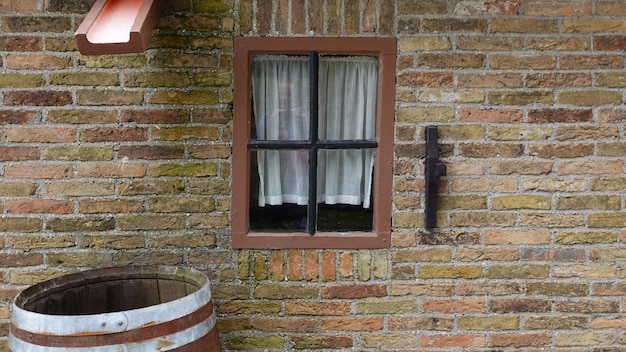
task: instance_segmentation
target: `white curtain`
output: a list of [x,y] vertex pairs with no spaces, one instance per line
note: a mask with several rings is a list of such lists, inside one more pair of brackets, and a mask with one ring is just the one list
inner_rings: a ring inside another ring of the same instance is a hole
[[[377,59],[373,57],[347,57],[321,56],[319,68],[319,114],[318,132],[320,140],[375,140],[376,103],[377,93]],[[309,140],[309,74],[307,57],[268,55],[258,55],[253,58],[252,77],[253,112],[255,117],[256,140]],[[318,156],[317,185],[317,203],[361,205],[369,209],[375,153],[374,149],[320,149]],[[259,191],[258,198],[259,206],[293,203],[305,206],[308,202],[308,150],[258,150]]]

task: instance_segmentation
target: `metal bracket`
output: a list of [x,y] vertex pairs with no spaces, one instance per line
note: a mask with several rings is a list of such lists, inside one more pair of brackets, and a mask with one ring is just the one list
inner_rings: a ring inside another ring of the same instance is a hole
[[426,126],[426,133],[425,168],[425,197],[426,201],[424,209],[425,219],[425,228],[435,228],[437,224],[437,214],[438,192],[439,177],[446,175],[446,164],[439,160],[438,141],[437,142],[438,136],[437,126]]

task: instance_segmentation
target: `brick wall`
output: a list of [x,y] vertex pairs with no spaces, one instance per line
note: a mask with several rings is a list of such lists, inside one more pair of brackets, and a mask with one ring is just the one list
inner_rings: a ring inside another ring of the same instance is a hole
[[[24,287],[70,272],[109,265],[160,264],[194,266],[210,275],[222,341],[225,350],[289,350],[293,349],[439,351],[498,351],[502,350],[615,351],[626,349],[624,304],[626,247],[626,118],[625,95],[626,3],[620,0],[480,0],[176,0],[166,1],[149,49],[144,54],[89,57],[77,53],[73,33],[94,0],[0,0],[0,270],[0,351],[6,351],[11,299]],[[230,166],[233,35],[397,36],[398,59],[392,248],[385,250],[316,250],[232,251],[229,246]],[[441,150],[449,172],[442,185],[438,230],[423,231],[423,179],[424,126],[439,124]]]

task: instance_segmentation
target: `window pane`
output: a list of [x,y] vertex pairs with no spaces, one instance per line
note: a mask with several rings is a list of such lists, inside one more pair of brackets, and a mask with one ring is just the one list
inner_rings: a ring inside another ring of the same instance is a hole
[[371,204],[370,200],[372,191],[372,180],[375,158],[375,151],[372,149],[351,149],[347,150],[335,149],[329,150],[319,150],[318,155],[317,184],[317,189],[318,203],[337,204],[359,205],[365,208],[369,208]]
[[360,206],[343,205],[339,204],[332,205],[324,204],[318,204],[318,213],[317,230],[320,232],[337,232],[360,231],[372,231],[373,225],[373,209]]
[[353,57],[340,57],[326,56],[320,58],[319,75],[319,139],[324,140],[376,140],[375,130],[378,72],[378,58],[365,56]]
[[357,149],[341,150],[330,149],[332,150],[320,150],[318,154],[317,186],[318,200],[318,212],[317,227],[318,231],[372,231],[373,208],[371,202],[372,192],[372,179],[375,151],[371,149]]
[[308,193],[308,155],[306,151],[283,150],[279,151],[271,150],[251,151],[250,184],[250,202],[249,207],[250,217],[249,222],[250,230],[276,232],[304,232],[306,228]]
[[307,57],[274,55],[255,55],[252,62],[252,98],[253,108],[252,139],[265,140],[307,140],[309,135],[309,90],[309,73]]

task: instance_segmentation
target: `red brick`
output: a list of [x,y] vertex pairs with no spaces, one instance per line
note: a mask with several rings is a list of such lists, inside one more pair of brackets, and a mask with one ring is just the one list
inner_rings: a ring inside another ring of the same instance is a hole
[[383,297],[387,295],[387,290],[385,285],[379,284],[350,284],[344,285],[323,287],[321,294],[323,298],[356,299],[370,297]]
[[121,146],[118,150],[118,158],[127,158],[133,160],[139,159],[152,160],[181,159],[184,155],[184,146],[175,146],[143,145],[145,146],[137,145],[133,145],[131,146]]
[[[368,2],[364,4],[364,8],[362,14],[362,32],[367,33],[376,33],[377,28],[378,16],[376,7],[377,7],[376,2]],[[384,5],[380,7],[385,7]],[[391,7],[393,6],[388,6]]]
[[388,330],[423,330],[446,331],[451,331],[454,326],[454,318],[449,317],[438,317],[422,315],[418,316],[390,316],[388,319]]
[[9,16],[5,17],[4,28],[6,32],[23,33],[35,33],[46,32],[61,33],[69,31],[72,29],[72,23],[71,19],[66,17],[33,15],[29,16]]
[[39,253],[17,253],[15,254],[5,254],[0,257],[0,267],[6,268],[11,267],[20,267],[41,265],[44,264],[43,255]]
[[352,278],[354,274],[353,254],[349,252],[341,252],[339,259],[339,267],[338,271],[341,276],[345,278]]
[[68,128],[38,127],[34,128],[15,128],[7,129],[6,132],[7,141],[12,142],[37,143],[67,143],[76,141],[76,133],[74,129]]
[[342,316],[349,315],[351,311],[349,302],[324,301],[316,302],[290,301],[285,302],[285,313],[289,315],[304,315],[337,316]]
[[146,165],[143,164],[125,163],[120,164],[116,163],[86,163],[82,164],[79,164],[77,168],[77,173],[78,177],[98,177],[113,178],[142,177],[146,175]]
[[36,52],[42,50],[43,46],[42,38],[25,36],[4,36],[0,38],[0,47],[2,47],[4,51]]
[[594,174],[622,174],[624,171],[624,162],[617,160],[613,161],[609,160],[602,160],[600,161],[567,161],[561,162],[558,166],[558,175],[571,175]]
[[594,49],[601,51],[621,51],[626,50],[626,36],[595,36],[594,39]]
[[479,68],[483,67],[485,60],[485,55],[479,54],[441,54],[427,53],[419,56],[418,60],[421,65],[426,67],[443,69],[448,68],[462,69],[467,68]]
[[406,73],[403,73],[398,76],[398,85],[400,86],[418,88],[451,88],[453,85],[453,74],[450,72],[410,72]]
[[89,9],[89,4],[81,2],[75,3],[68,3],[62,0],[50,0],[47,7],[48,11],[54,12],[71,13],[83,13],[84,11]]
[[231,155],[231,147],[227,145],[191,145],[187,147],[190,157],[198,159],[228,159]]
[[422,336],[421,346],[433,348],[434,347],[458,347],[465,348],[480,347],[485,346],[486,340],[485,335],[481,334],[471,334],[451,335],[447,334],[445,335],[438,335]]
[[609,282],[605,283],[594,283],[592,286],[592,290],[595,296],[618,296],[625,292],[626,288],[626,282]]
[[138,127],[121,127],[117,128],[109,127],[99,127],[97,128],[93,128],[82,130],[80,132],[80,140],[87,142],[109,142],[122,141],[131,142],[146,141],[148,138],[148,131],[146,128]]
[[617,299],[601,298],[586,298],[588,299],[566,300],[560,300],[556,301],[554,307],[557,312],[584,313],[615,313],[619,312],[619,302]]
[[491,312],[503,314],[508,313],[533,312],[550,312],[552,309],[552,300],[550,299],[515,298],[511,299],[505,298],[494,298],[489,303],[489,311]]
[[180,110],[127,110],[122,112],[122,122],[133,122],[145,124],[176,124],[188,122],[190,121],[190,115],[188,111]]
[[0,146],[0,161],[4,162],[7,161],[19,161],[38,160],[40,157],[39,149],[36,147],[23,147],[19,146],[13,147],[6,147]]
[[[324,17],[323,11],[308,11],[309,31],[314,33],[318,35],[322,34],[324,29]],[[323,0],[309,0],[309,8],[316,9],[323,9]]]
[[27,70],[31,69],[36,70],[58,70],[71,67],[72,63],[71,59],[45,55],[9,55],[7,58],[6,64],[8,68],[18,70]]
[[467,312],[481,313],[485,312],[485,299],[445,299],[443,300],[425,300],[422,305],[422,310],[425,312],[452,313],[469,313]]
[[601,15],[618,16],[622,16],[626,15],[626,8],[622,5],[624,5],[622,1],[618,0],[612,0],[614,1],[601,2],[597,4],[597,13]]
[[494,347],[518,347],[516,348],[531,346],[535,347],[552,345],[552,337],[550,333],[518,333],[516,334],[491,334],[490,337],[489,346]]
[[132,213],[141,211],[143,208],[143,202],[138,200],[110,199],[86,199],[79,201],[79,208],[80,212],[85,214],[108,213]]
[[322,321],[321,330],[350,331],[372,331],[381,330],[384,325],[384,318],[380,317],[349,317],[343,318],[324,318]]
[[261,6],[258,6],[257,15],[257,25],[258,23],[257,33],[261,35],[270,33],[272,26],[272,3],[262,3]]
[[532,230],[488,230],[485,234],[485,244],[495,245],[500,244],[547,244],[550,240],[550,231]]
[[39,231],[42,229],[43,221],[41,218],[19,217],[2,217],[0,220],[0,231],[5,232],[22,232],[30,233]]
[[225,125],[232,121],[232,111],[228,109],[194,109],[192,113],[194,122],[199,123],[221,124]]
[[291,32],[295,34],[306,34],[306,21],[305,4],[305,0],[293,0],[291,7]]
[[270,251],[270,261],[269,265],[270,269],[270,279],[276,281],[280,281],[285,278],[284,267],[284,261],[285,251],[281,250]]
[[336,264],[336,253],[333,251],[323,251],[322,256],[321,273],[323,281],[334,281],[336,278],[335,268]]
[[316,330],[317,326],[317,320],[304,318],[286,317],[288,318],[256,318],[252,319],[252,328],[262,331],[281,332],[312,332]]
[[489,144],[481,143],[472,143],[468,144],[459,144],[459,154],[466,157],[475,158],[510,157],[518,157],[524,154],[524,146],[520,144],[513,144],[493,143]]
[[74,207],[72,201],[62,200],[40,199],[27,199],[23,200],[7,200],[5,203],[6,212],[20,214],[18,213],[27,214],[38,213],[42,214],[46,213],[55,214],[69,214],[73,212]]
[[4,11],[8,12],[12,11],[20,13],[35,13],[43,11],[43,4],[36,0],[4,0],[0,2],[0,8]]
[[590,87],[592,84],[592,78],[590,74],[586,73],[544,73],[542,74],[536,74],[528,75],[526,79],[526,83],[528,87],[533,88],[556,87]]
[[584,55],[576,55],[574,56],[562,56],[559,61],[560,67],[563,69],[588,70],[603,69],[619,69],[624,67],[624,59],[622,56],[614,55],[596,55],[592,56]]
[[302,251],[298,250],[288,250],[287,253],[287,276],[289,280],[301,280],[303,277],[303,265],[302,261],[303,261]]
[[72,165],[53,165],[43,164],[35,162],[30,163],[25,163],[7,166],[6,165],[4,176],[7,178],[21,178],[44,179],[49,179],[72,178]]
[[574,109],[559,108],[555,109],[549,109],[531,110],[528,114],[528,121],[534,123],[570,123],[591,122],[593,119],[593,113],[591,109]]
[[523,86],[523,79],[521,74],[508,72],[506,73],[466,74],[462,73],[457,73],[459,87],[466,88],[514,88]]
[[29,122],[34,118],[36,112],[28,111],[1,110],[0,111],[0,125],[14,124],[19,125],[27,124]]
[[305,272],[304,273],[304,279],[308,281],[317,281],[319,277],[319,255],[317,251],[311,250],[313,251],[305,251],[304,262],[305,260],[304,268]]
[[522,122],[523,114],[523,110],[511,109],[493,109],[475,108],[461,108],[460,113],[460,121],[493,123],[515,123]]
[[590,326],[591,329],[621,329],[626,328],[626,319],[622,318],[613,318],[615,319],[607,318],[595,318],[591,321]]
[[71,92],[57,91],[11,91],[4,94],[4,104],[14,106],[61,106],[70,105],[73,100]]

